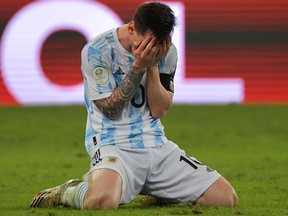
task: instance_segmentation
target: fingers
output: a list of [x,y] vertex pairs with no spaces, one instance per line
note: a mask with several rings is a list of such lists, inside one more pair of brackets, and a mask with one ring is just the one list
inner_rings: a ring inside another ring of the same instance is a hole
[[172,44],[171,37],[168,38],[168,39],[163,42],[163,49],[164,51],[163,52],[164,56],[162,57],[166,56]]
[[132,49],[134,48],[134,50],[138,49],[139,53],[140,52],[144,51],[147,47],[148,45],[148,49],[152,49],[152,46],[153,48],[155,41],[156,43],[156,38],[154,37],[152,33],[149,33],[144,39],[144,40],[136,42],[134,42]]
[[156,42],[156,38],[151,34],[148,34],[139,44],[135,44],[132,46],[132,50],[134,57],[134,66],[136,66],[142,68],[147,68],[151,63],[154,59],[157,52],[158,53],[159,48],[155,46],[154,46]]
[[155,59],[157,62],[161,60],[164,54],[164,50],[163,46],[158,45],[158,51],[155,57]]
[[161,43],[158,43],[156,37],[151,33],[149,33],[141,42],[133,44],[132,49],[133,54],[135,58],[134,60],[134,64],[143,68],[149,67],[151,65],[156,65],[162,58],[166,56],[172,44],[171,39],[171,37],[170,37]]
[[160,61],[162,58],[166,56],[169,51],[170,48],[172,44],[171,39],[171,37],[170,37],[166,40],[162,42],[164,43],[158,44],[159,50],[156,56],[156,60]]
[[[143,44],[143,47],[140,48],[143,50],[143,55],[149,55],[151,53],[152,56],[159,48],[156,45],[155,47],[156,39],[154,36],[147,44],[146,41]],[[142,45],[142,44],[140,45],[141,47]]]

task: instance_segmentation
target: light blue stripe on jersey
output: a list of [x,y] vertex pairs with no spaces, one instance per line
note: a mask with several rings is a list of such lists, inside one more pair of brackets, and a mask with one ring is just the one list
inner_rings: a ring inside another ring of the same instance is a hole
[[94,47],[88,46],[88,62],[90,62],[92,57],[92,56],[97,54],[96,49],[92,48]]
[[150,122],[150,127],[153,128],[154,128],[154,138],[155,146],[159,146],[163,145],[163,141],[161,137],[163,136],[162,124],[161,126],[160,121],[161,120],[152,118]]
[[113,76],[118,87],[118,85],[120,85],[124,78],[125,77],[117,74],[115,74],[113,72]]
[[105,39],[110,43],[113,43],[115,41],[113,36],[112,32],[110,33],[106,36],[105,35]]
[[93,152],[92,150],[94,146],[95,145],[93,141],[93,137],[96,137],[96,133],[91,127],[87,127],[89,128],[86,128],[85,140],[85,144],[86,150],[90,156],[91,157],[93,156]]
[[[88,98],[88,96],[86,92],[87,91],[84,91],[84,95],[85,105],[87,109],[87,111],[90,107],[90,102]],[[84,73],[82,72],[84,79],[84,83],[85,85],[83,86],[87,86],[87,79]],[[83,69],[82,70],[83,72]]]
[[143,125],[143,121],[142,116],[139,112],[137,116],[137,114],[132,115],[135,117],[129,119],[131,120],[130,121],[135,123],[131,124],[131,126],[130,128],[131,132],[129,136],[129,140],[131,144],[131,148],[144,148],[143,138],[142,133],[143,135],[143,128],[142,130]]
[[129,62],[130,68],[133,63],[134,61],[134,56],[129,56]]
[[[86,120],[89,121],[86,126],[85,139],[85,145],[86,151],[90,154],[91,158],[93,155],[91,155],[92,151],[90,150],[92,149],[94,145],[93,141],[93,137],[96,137],[96,133],[97,134],[91,127],[92,123],[91,122],[92,116],[94,112],[94,111],[91,105],[90,100],[89,100],[87,95],[85,91],[84,95],[85,105],[88,113],[88,117],[90,117]],[[85,75],[84,77],[84,82],[87,82]]]
[[[102,125],[102,131],[100,137],[100,146],[102,142],[103,143],[110,145],[115,145],[115,139],[114,139],[116,134],[116,130],[115,126],[113,127],[112,128],[113,122],[105,116],[103,114]],[[104,127],[108,125],[109,125],[109,128],[106,128]]]
[[[91,114],[92,116],[94,111],[91,105],[91,101],[89,99],[85,88],[84,95],[84,99],[86,108],[88,112],[89,117]],[[85,75],[83,74],[84,75],[84,79],[85,87],[86,89],[87,83],[87,79]]]
[[165,61],[165,58],[163,58],[163,60],[162,58],[158,64],[158,68],[160,73],[162,72]]
[[103,57],[102,50],[100,49],[96,49],[93,47],[89,46],[88,49],[88,62],[95,66],[99,66],[99,62],[102,66],[103,64],[102,55]]
[[108,92],[112,92],[113,90],[113,86],[111,82],[109,82],[107,86],[103,85],[105,86],[101,85],[97,84],[99,83],[96,84],[96,88],[98,91],[99,95],[101,95]]
[[[98,37],[97,40],[93,41],[90,45],[93,47],[98,47],[102,49],[104,47],[108,44],[107,41],[106,37]],[[110,34],[112,34],[111,32]]]
[[[95,66],[100,66],[97,64],[103,65],[103,61],[102,57],[104,56],[103,53],[103,48],[107,49],[109,47],[111,52],[111,47],[109,46],[107,46],[107,38],[110,38],[108,37],[104,37],[100,38],[93,43],[92,42],[88,48],[88,62],[93,61],[95,58],[95,62],[97,62]],[[109,50],[105,50],[106,52]],[[112,37],[112,34],[111,35]]]
[[[143,135],[143,115],[141,110],[139,113],[139,108],[134,107],[130,101],[129,108],[129,112],[130,126],[130,130],[129,141],[131,145],[131,148],[144,148]],[[138,90],[135,94],[133,99],[136,104],[140,104],[144,99],[142,97],[140,89],[138,89]]]

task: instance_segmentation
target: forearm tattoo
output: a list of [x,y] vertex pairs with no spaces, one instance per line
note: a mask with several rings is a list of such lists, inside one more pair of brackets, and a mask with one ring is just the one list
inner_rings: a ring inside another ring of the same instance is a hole
[[106,116],[110,119],[117,119],[121,114],[126,102],[132,99],[136,92],[139,86],[145,72],[145,70],[132,66],[129,71],[127,75],[120,85],[114,90],[110,97],[94,101],[98,109]]

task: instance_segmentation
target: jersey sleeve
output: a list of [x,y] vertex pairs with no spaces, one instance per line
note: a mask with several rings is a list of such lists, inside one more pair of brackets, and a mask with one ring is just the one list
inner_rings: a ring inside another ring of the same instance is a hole
[[159,66],[159,70],[161,83],[166,90],[172,93],[174,93],[174,78],[177,66],[178,59],[177,50],[174,44],[173,43],[165,58],[160,61]]
[[107,47],[101,48],[103,49],[93,47],[88,44],[83,49],[81,55],[81,67],[84,78],[84,83],[88,96],[90,100],[96,100],[108,97],[111,95],[116,86],[116,84],[111,71],[111,65],[109,57],[109,48]]

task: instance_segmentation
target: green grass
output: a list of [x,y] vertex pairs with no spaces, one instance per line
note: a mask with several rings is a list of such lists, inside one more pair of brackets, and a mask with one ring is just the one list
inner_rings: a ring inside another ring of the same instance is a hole
[[96,211],[74,210],[65,208],[47,209],[29,209],[28,205],[35,193],[45,188],[55,186],[71,178],[80,178],[89,169],[89,159],[84,147],[83,142],[86,117],[86,109],[82,106],[44,107],[0,107],[0,215],[64,216],[69,215],[81,216],[114,215],[122,216],[147,215],[151,216],[166,215],[268,215],[279,216],[288,215],[288,106],[243,106],[231,105],[229,106],[174,106],[162,121],[165,127],[167,136],[178,144],[189,154],[194,156],[204,163],[216,169],[232,183],[236,190],[240,199],[239,206],[235,208],[193,206],[189,205],[165,207],[153,207],[143,208],[139,203],[140,196],[132,203],[122,206],[118,210]]

